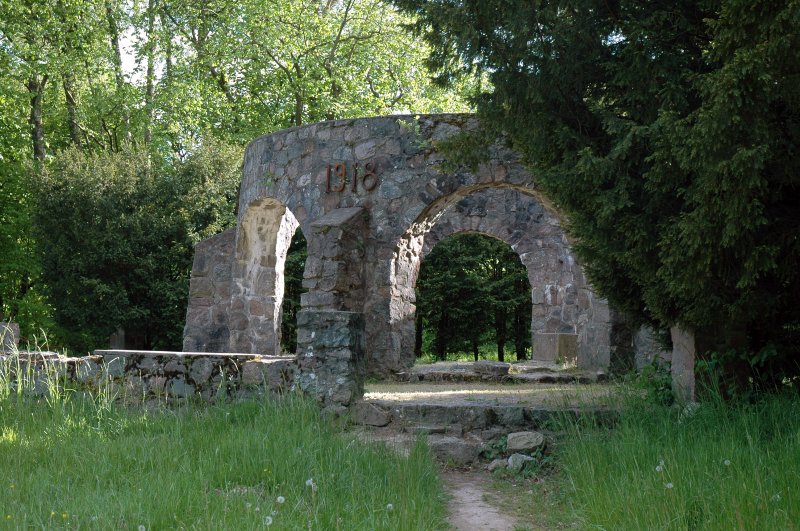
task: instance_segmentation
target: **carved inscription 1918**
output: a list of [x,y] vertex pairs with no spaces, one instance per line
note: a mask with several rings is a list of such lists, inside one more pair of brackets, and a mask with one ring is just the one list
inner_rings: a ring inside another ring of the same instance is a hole
[[334,164],[328,164],[327,169],[327,193],[340,193],[345,191],[348,182],[352,193],[358,192],[359,182],[365,191],[370,192],[374,190],[379,183],[379,179],[375,162],[368,162],[364,164],[363,171],[360,167],[358,162],[350,163],[342,162],[338,162]]

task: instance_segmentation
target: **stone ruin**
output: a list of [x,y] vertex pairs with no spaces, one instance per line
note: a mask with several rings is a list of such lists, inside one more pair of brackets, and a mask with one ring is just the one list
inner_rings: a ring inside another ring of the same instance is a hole
[[[21,352],[18,357],[36,373],[55,368],[59,374],[80,384],[96,387],[107,381],[130,396],[216,399],[222,396],[242,397],[297,388],[315,397],[326,411],[339,412],[362,396],[364,376],[401,377],[414,365],[415,287],[421,260],[440,240],[454,234],[469,232],[492,236],[510,245],[526,268],[531,287],[531,329],[535,360],[573,359],[581,369],[605,369],[635,342],[615,339],[619,323],[604,300],[594,294],[573,254],[556,212],[540,193],[534,177],[521,165],[518,155],[499,144],[490,148],[490,157],[475,169],[460,166],[449,172],[439,143],[457,134],[480,127],[476,119],[468,115],[428,115],[339,120],[297,127],[262,136],[246,148],[236,227],[198,243],[195,250],[182,352],[103,350],[82,358],[64,358],[52,353]],[[301,230],[308,244],[300,309],[297,316],[297,351],[286,356],[281,351],[281,315],[284,290],[284,263],[295,230]],[[640,331],[637,364],[660,354],[651,334]],[[12,324],[14,339],[20,333]],[[12,350],[10,342],[0,350]]]
[[262,136],[246,147],[237,227],[197,244],[192,274],[183,348],[186,352],[231,352],[281,356],[280,332],[284,263],[294,231],[301,230],[307,241],[308,257],[305,267],[298,327],[295,385],[319,398],[324,407],[341,408],[360,396],[365,374],[389,376],[407,371],[414,363],[415,286],[422,257],[442,238],[461,232],[481,233],[505,241],[518,253],[531,281],[533,354],[541,359],[573,357],[581,368],[604,368],[609,366],[611,321],[607,303],[593,293],[572,253],[558,218],[515,153],[498,144],[490,149],[490,158],[474,170],[460,165],[455,171],[444,171],[445,155],[437,147],[450,136],[480,127],[475,117],[466,115],[428,115],[339,120],[297,127]]

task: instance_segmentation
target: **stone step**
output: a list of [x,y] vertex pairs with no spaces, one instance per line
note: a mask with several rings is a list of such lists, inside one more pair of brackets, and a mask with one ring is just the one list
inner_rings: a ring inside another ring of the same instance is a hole
[[358,424],[379,427],[389,427],[399,431],[458,435],[475,434],[483,439],[500,431],[539,430],[548,429],[553,422],[566,416],[573,419],[589,416],[602,423],[613,422],[616,416],[613,409],[603,406],[586,406],[579,408],[565,407],[512,405],[508,404],[450,404],[380,400],[366,400],[355,407],[353,421]]
[[588,383],[601,382],[607,379],[604,371],[580,370],[573,368],[567,369],[554,363],[540,362],[509,363],[488,361],[474,362],[440,362],[428,365],[417,365],[410,370],[396,374],[396,380],[402,382],[418,383],[423,382],[474,382],[497,383]]

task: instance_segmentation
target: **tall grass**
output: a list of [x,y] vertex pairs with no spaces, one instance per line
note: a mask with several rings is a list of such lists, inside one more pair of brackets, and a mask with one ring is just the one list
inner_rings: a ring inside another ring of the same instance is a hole
[[631,397],[624,406],[618,425],[609,428],[570,426],[568,440],[558,455],[567,483],[565,493],[572,506],[571,520],[577,520],[581,528],[646,530],[665,529],[793,530],[800,525],[800,400],[794,396],[768,396],[756,403],[732,405],[714,399],[690,410],[660,406]]
[[367,446],[341,434],[321,418],[318,407],[300,398],[206,405],[186,405],[178,408],[126,409],[105,398],[64,391],[54,398],[11,392],[6,377],[0,405],[0,528],[161,529],[254,529],[269,526],[280,529],[435,529],[444,527],[442,493],[433,462],[421,440],[406,459],[382,447]]

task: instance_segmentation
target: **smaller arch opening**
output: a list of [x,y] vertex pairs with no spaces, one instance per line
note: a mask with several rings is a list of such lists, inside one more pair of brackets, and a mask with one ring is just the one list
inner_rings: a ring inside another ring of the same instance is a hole
[[301,295],[308,291],[303,285],[303,279],[308,252],[307,247],[307,242],[301,229],[298,227],[292,238],[286,257],[284,267],[284,295],[282,304],[281,327],[281,351],[286,354],[295,354],[297,349],[297,314],[301,306]]
[[506,243],[498,239],[478,233],[460,233],[442,239],[422,261],[416,286],[415,355],[416,362],[493,360],[498,361],[525,360],[530,358],[531,290],[527,270],[514,250]]

